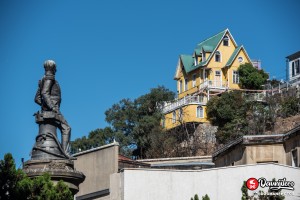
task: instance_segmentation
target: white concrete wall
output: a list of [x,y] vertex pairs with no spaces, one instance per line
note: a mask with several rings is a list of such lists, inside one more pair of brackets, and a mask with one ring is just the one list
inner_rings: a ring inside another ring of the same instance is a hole
[[[277,180],[285,177],[288,181],[295,181],[295,188],[293,196],[286,196],[286,200],[300,200],[300,169],[288,166],[276,164],[260,164],[256,165],[244,165],[195,171],[164,170],[152,169],[126,169],[118,176],[121,186],[117,190],[123,194],[115,196],[114,199],[125,200],[190,200],[196,193],[200,198],[206,194],[208,194],[211,200],[240,200],[242,195],[241,188],[244,181],[251,177],[258,178],[263,177],[270,181],[274,178]],[[281,192],[291,192],[288,190],[284,190]],[[111,195],[116,191],[112,190]],[[257,191],[261,189],[262,188],[258,188]]]

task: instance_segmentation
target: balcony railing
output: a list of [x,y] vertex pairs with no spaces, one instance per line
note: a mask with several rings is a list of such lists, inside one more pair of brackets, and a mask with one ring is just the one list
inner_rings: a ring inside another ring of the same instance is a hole
[[257,93],[245,94],[244,96],[247,102],[248,101],[262,101],[260,102],[266,101],[266,93],[262,92],[263,93]]
[[184,98],[178,99],[174,101],[170,102],[164,102],[162,109],[163,113],[166,113],[179,108],[186,105],[193,104],[205,105],[207,102],[207,98],[202,96],[198,96],[200,95],[196,96],[185,96]]
[[211,80],[208,80],[204,81],[204,82],[200,84],[199,88],[202,89],[206,88],[209,89],[219,89],[224,90],[228,88],[228,82],[226,81]]

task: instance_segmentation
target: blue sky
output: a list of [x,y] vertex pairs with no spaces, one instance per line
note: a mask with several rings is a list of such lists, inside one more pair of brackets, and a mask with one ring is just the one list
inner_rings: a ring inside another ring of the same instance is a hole
[[55,59],[58,69],[56,78],[61,86],[63,99],[61,107],[62,112],[72,128],[72,140],[87,134],[92,130],[106,126],[104,111],[123,98],[135,98],[148,92],[150,88],[163,85],[172,90],[176,91],[176,85],[173,79],[179,54],[191,54],[197,43],[227,28],[229,28],[238,45],[243,44],[251,58],[261,59],[263,68],[278,79],[285,78],[285,57],[300,50],[299,23],[299,0],[269,1],[254,0],[250,1],[238,1],[234,0],[194,1],[190,0],[182,1],[161,1],[157,0],[147,1],[123,1],[119,0],[87,1],[31,1],[14,1],[2,0],[0,4],[0,97],[0,158],[6,153],[11,151],[19,166],[22,156],[27,161],[38,130],[32,114],[40,108],[33,101],[38,81],[44,75],[43,62],[47,59]]

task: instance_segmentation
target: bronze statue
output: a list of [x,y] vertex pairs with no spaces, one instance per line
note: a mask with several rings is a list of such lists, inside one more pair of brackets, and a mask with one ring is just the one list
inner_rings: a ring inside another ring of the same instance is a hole
[[[55,61],[49,60],[44,62],[45,74],[39,82],[37,91],[35,97],[35,102],[42,107],[40,110],[34,114],[36,123],[39,125],[39,130],[35,140],[35,143],[31,152],[31,159],[23,163],[23,170],[27,175],[30,178],[38,177],[47,172],[51,176],[51,180],[55,183],[62,180],[66,183],[74,195],[79,191],[79,184],[84,181],[85,175],[74,168],[74,162],[75,158],[69,155],[69,146],[71,129],[67,122],[64,118],[60,111],[61,95],[61,91],[58,83],[55,79],[56,67]],[[57,129],[59,129],[61,133],[61,143],[57,138]]]
[[[39,80],[38,89],[35,96],[35,102],[41,106],[41,111],[35,112],[36,121],[39,125],[39,133],[37,137],[35,145],[32,152],[32,158],[34,159],[49,158],[53,159],[58,158],[70,158],[68,155],[71,129],[67,122],[63,116],[60,111],[61,95],[61,91],[58,82],[55,80],[56,66],[55,62],[52,60],[48,60],[44,62],[45,74],[41,80]],[[59,128],[61,135],[61,145],[57,138],[56,128]]]

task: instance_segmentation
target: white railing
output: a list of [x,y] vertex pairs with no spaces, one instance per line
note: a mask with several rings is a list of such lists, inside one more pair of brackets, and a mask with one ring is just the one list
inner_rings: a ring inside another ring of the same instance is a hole
[[186,105],[193,104],[199,104],[205,105],[207,102],[207,98],[202,96],[198,96],[200,95],[196,96],[185,96],[184,98],[178,99],[172,102],[164,102],[162,110],[164,114],[165,113],[166,113],[179,108]]
[[247,102],[248,101],[266,101],[266,93],[264,92],[260,92],[262,93],[255,93],[245,94],[244,96]]
[[204,82],[200,84],[199,88],[202,89],[206,88],[211,89],[226,89],[228,88],[228,84],[227,81],[210,80],[209,80],[208,80],[204,81]]

